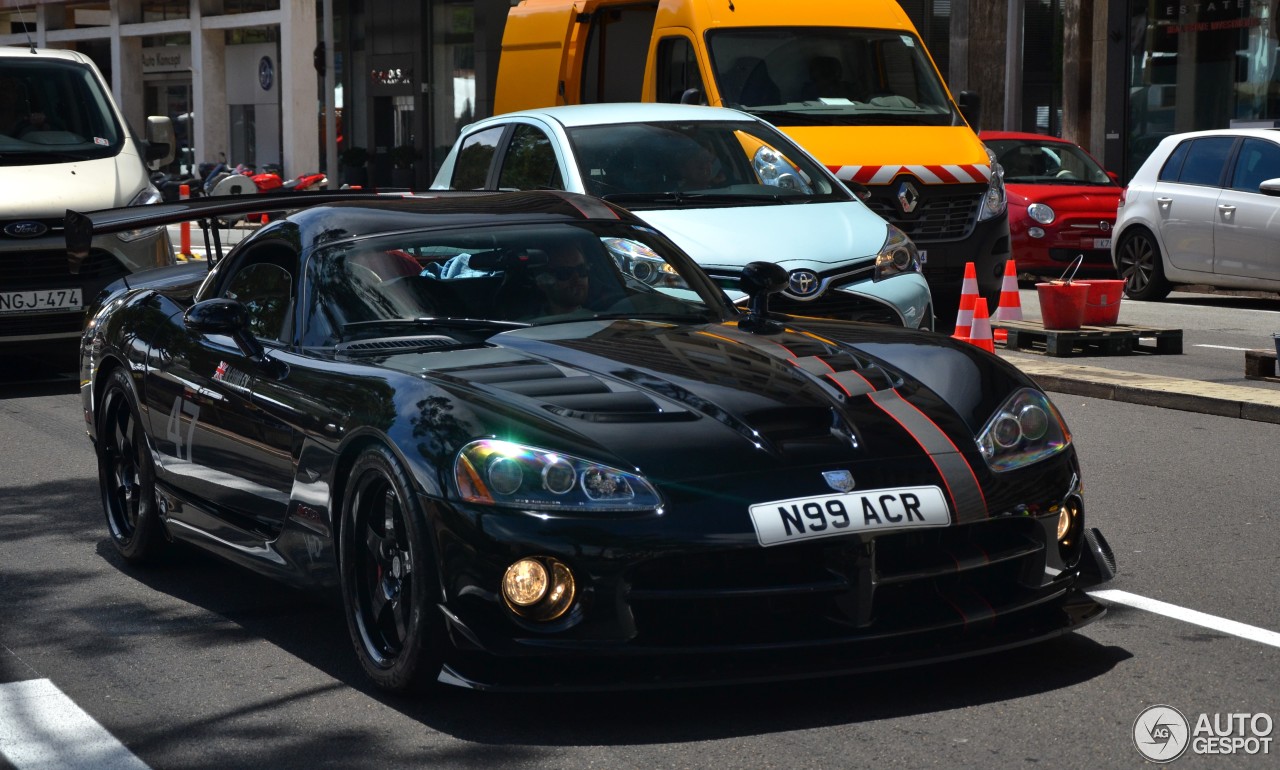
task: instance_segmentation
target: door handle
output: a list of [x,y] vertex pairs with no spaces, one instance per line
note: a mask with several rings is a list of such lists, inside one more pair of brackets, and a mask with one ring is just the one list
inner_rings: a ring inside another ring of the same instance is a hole
[[1227,205],[1219,205],[1218,210],[1223,213],[1224,216],[1231,216],[1235,212],[1236,208],[1235,206]]
[[1160,197],[1156,199],[1158,204],[1161,208],[1165,209],[1169,208],[1171,204],[1173,199],[1168,197]]

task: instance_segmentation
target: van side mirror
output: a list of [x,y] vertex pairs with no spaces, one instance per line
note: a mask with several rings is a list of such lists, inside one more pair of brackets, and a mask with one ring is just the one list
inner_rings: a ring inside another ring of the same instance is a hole
[[164,116],[148,116],[146,127],[145,161],[151,170],[157,170],[172,163],[176,154],[176,140],[171,118]]
[[981,108],[981,98],[977,92],[964,90],[959,92],[957,103],[962,115],[975,132],[980,130]]
[[701,89],[697,88],[689,88],[683,91],[680,100],[680,104],[706,105],[707,103]]
[[1259,190],[1263,194],[1276,197],[1280,197],[1280,178],[1272,178],[1264,181],[1260,183]]

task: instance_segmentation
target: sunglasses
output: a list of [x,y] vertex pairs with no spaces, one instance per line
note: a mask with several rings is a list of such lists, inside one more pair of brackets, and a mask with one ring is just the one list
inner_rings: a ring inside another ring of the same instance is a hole
[[575,277],[588,277],[589,271],[585,264],[551,267],[547,269],[558,281],[567,281]]

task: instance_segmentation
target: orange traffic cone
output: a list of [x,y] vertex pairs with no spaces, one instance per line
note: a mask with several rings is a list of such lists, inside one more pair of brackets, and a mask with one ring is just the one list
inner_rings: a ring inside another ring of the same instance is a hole
[[975,345],[989,352],[994,352],[994,342],[985,298],[978,297],[975,304],[970,342]]
[[[992,317],[992,321],[1023,321],[1017,278],[1016,265],[1012,258],[1006,261],[999,302],[996,310]],[[994,339],[999,342],[1005,342],[1007,338],[1007,329],[997,328],[994,332]]]
[[975,300],[979,297],[974,263],[970,262],[965,264],[959,308],[953,338],[960,340],[969,341],[974,314]]

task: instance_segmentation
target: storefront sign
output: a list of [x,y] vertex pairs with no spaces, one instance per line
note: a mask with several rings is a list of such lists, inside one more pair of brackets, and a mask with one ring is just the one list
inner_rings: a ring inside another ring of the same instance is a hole
[[191,64],[190,48],[186,46],[165,46],[144,49],[141,51],[142,67],[143,75],[168,72],[186,72],[190,70]]
[[372,82],[379,85],[394,85],[411,84],[413,81],[413,73],[412,68],[388,68],[386,69],[375,69],[370,71],[370,77]]

